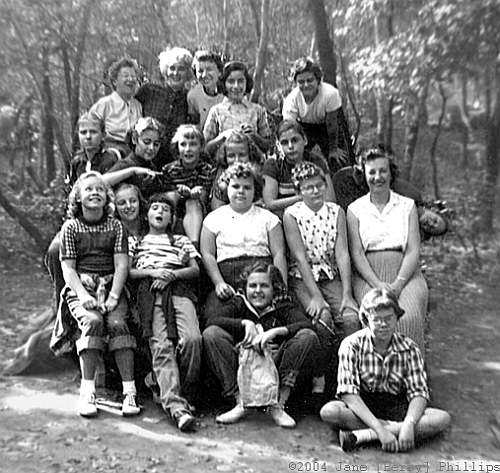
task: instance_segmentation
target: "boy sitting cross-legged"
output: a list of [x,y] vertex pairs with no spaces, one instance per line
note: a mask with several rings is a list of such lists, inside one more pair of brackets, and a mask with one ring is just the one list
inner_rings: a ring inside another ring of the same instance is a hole
[[199,255],[192,243],[186,236],[173,234],[174,204],[163,194],[155,194],[149,199],[147,214],[149,230],[139,243],[133,254],[130,278],[144,279],[138,287],[137,300],[144,336],[148,338],[152,356],[153,371],[159,386],[162,408],[170,414],[179,429],[183,431],[192,430],[195,423],[192,408],[186,398],[192,398],[199,376],[201,353],[201,338],[195,306],[196,295],[189,281],[198,277],[199,269],[196,259]]

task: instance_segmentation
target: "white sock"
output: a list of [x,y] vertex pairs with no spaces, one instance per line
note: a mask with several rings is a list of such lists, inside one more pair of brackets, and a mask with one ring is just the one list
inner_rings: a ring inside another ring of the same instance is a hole
[[312,380],[312,393],[324,393],[325,387],[325,376],[320,376],[322,377],[314,377]]
[[136,394],[137,392],[134,379],[131,381],[122,381],[123,389],[123,394]]
[[91,394],[95,393],[95,381],[94,379],[88,380],[81,378],[80,394],[83,395]]
[[374,441],[378,439],[377,435],[373,429],[367,428],[365,429],[360,429],[352,431],[355,436],[356,436],[358,444],[362,443],[366,443]]

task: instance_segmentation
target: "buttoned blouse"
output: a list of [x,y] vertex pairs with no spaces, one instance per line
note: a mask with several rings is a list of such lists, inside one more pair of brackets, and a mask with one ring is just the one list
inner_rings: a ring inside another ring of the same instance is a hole
[[371,201],[369,193],[361,197],[349,205],[348,209],[353,213],[358,220],[359,224],[359,234],[364,251],[400,250],[405,251],[408,240],[409,218],[411,212],[415,204],[413,200],[391,191],[390,192],[390,199],[381,212],[377,208]]
[[260,136],[267,138],[271,136],[271,132],[266,115],[265,109],[258,104],[251,102],[245,97],[241,103],[235,103],[225,97],[222,102],[213,106],[209,111],[203,130],[205,138],[207,142],[213,139],[223,132],[235,128],[239,129],[241,125],[247,123],[251,125]]
[[115,90],[111,94],[101,98],[91,107],[90,112],[105,122],[105,127],[106,139],[117,140],[115,141],[124,142],[128,131],[132,129],[136,122],[142,115],[142,105],[137,99],[133,98],[126,102]]
[[271,256],[269,241],[269,232],[281,223],[279,218],[271,212],[254,205],[245,213],[239,213],[233,210],[229,205],[225,205],[208,214],[203,223],[206,229],[215,234],[216,252],[216,256],[217,262],[244,256],[263,257]]
[[[325,202],[321,208],[316,212],[312,210],[303,202],[297,202],[285,210],[285,214],[289,214],[296,220],[306,253],[306,258],[311,268],[315,281],[322,279],[334,279],[338,271],[335,259],[335,245],[337,234],[337,220],[340,207],[336,204],[331,202]],[[290,266],[289,274],[293,277],[298,278],[303,278],[301,274],[296,262],[294,260]]]

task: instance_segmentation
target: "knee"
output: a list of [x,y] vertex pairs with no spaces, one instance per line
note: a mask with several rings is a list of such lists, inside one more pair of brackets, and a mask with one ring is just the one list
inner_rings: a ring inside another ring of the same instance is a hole
[[432,408],[427,408],[425,411],[425,416],[428,417],[430,423],[431,423],[435,426],[436,432],[440,432],[446,430],[450,426],[451,422],[451,418],[450,414],[446,411],[440,409]]
[[202,337],[198,330],[195,332],[187,333],[183,335],[181,344],[185,349],[192,350],[198,350],[201,348],[202,342]]
[[301,329],[298,333],[297,331],[296,338],[304,345],[311,346],[311,347],[318,343],[318,338],[315,332],[311,329]]
[[211,325],[206,328],[203,332],[202,337],[204,345],[205,344],[212,345],[219,339],[221,334],[220,331],[220,327],[213,325]]
[[342,401],[330,401],[323,406],[320,411],[320,418],[325,422],[336,425],[340,424],[341,417],[343,412],[346,408]]

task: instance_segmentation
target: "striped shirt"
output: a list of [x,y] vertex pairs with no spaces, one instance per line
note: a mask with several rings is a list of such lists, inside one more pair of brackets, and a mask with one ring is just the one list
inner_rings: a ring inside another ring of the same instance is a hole
[[201,160],[194,169],[189,169],[184,166],[181,160],[179,159],[164,166],[162,171],[163,175],[163,181],[167,190],[175,190],[177,185],[185,185],[191,189],[196,186],[202,186],[208,195],[212,186],[213,178],[214,175],[213,166],[208,163]]
[[422,355],[417,345],[409,338],[395,331],[385,356],[375,352],[371,331],[367,327],[343,339],[339,349],[339,362],[337,396],[345,394],[358,394],[362,392],[383,392],[396,395],[405,393],[409,402],[413,397],[421,396],[429,401],[429,393]]
[[121,222],[115,218],[109,216],[94,224],[90,224],[79,218],[73,218],[66,221],[63,225],[61,231],[61,241],[60,260],[76,260],[76,269],[78,273],[94,273],[100,275],[110,274],[114,273],[114,254],[128,253],[128,243],[126,233]]
[[170,269],[179,269],[187,266],[190,258],[199,258],[200,256],[191,241],[185,235],[172,235],[173,241],[171,242],[168,234],[155,235],[147,234],[141,240],[134,251],[133,258],[133,267],[140,269],[159,269],[163,268]]

